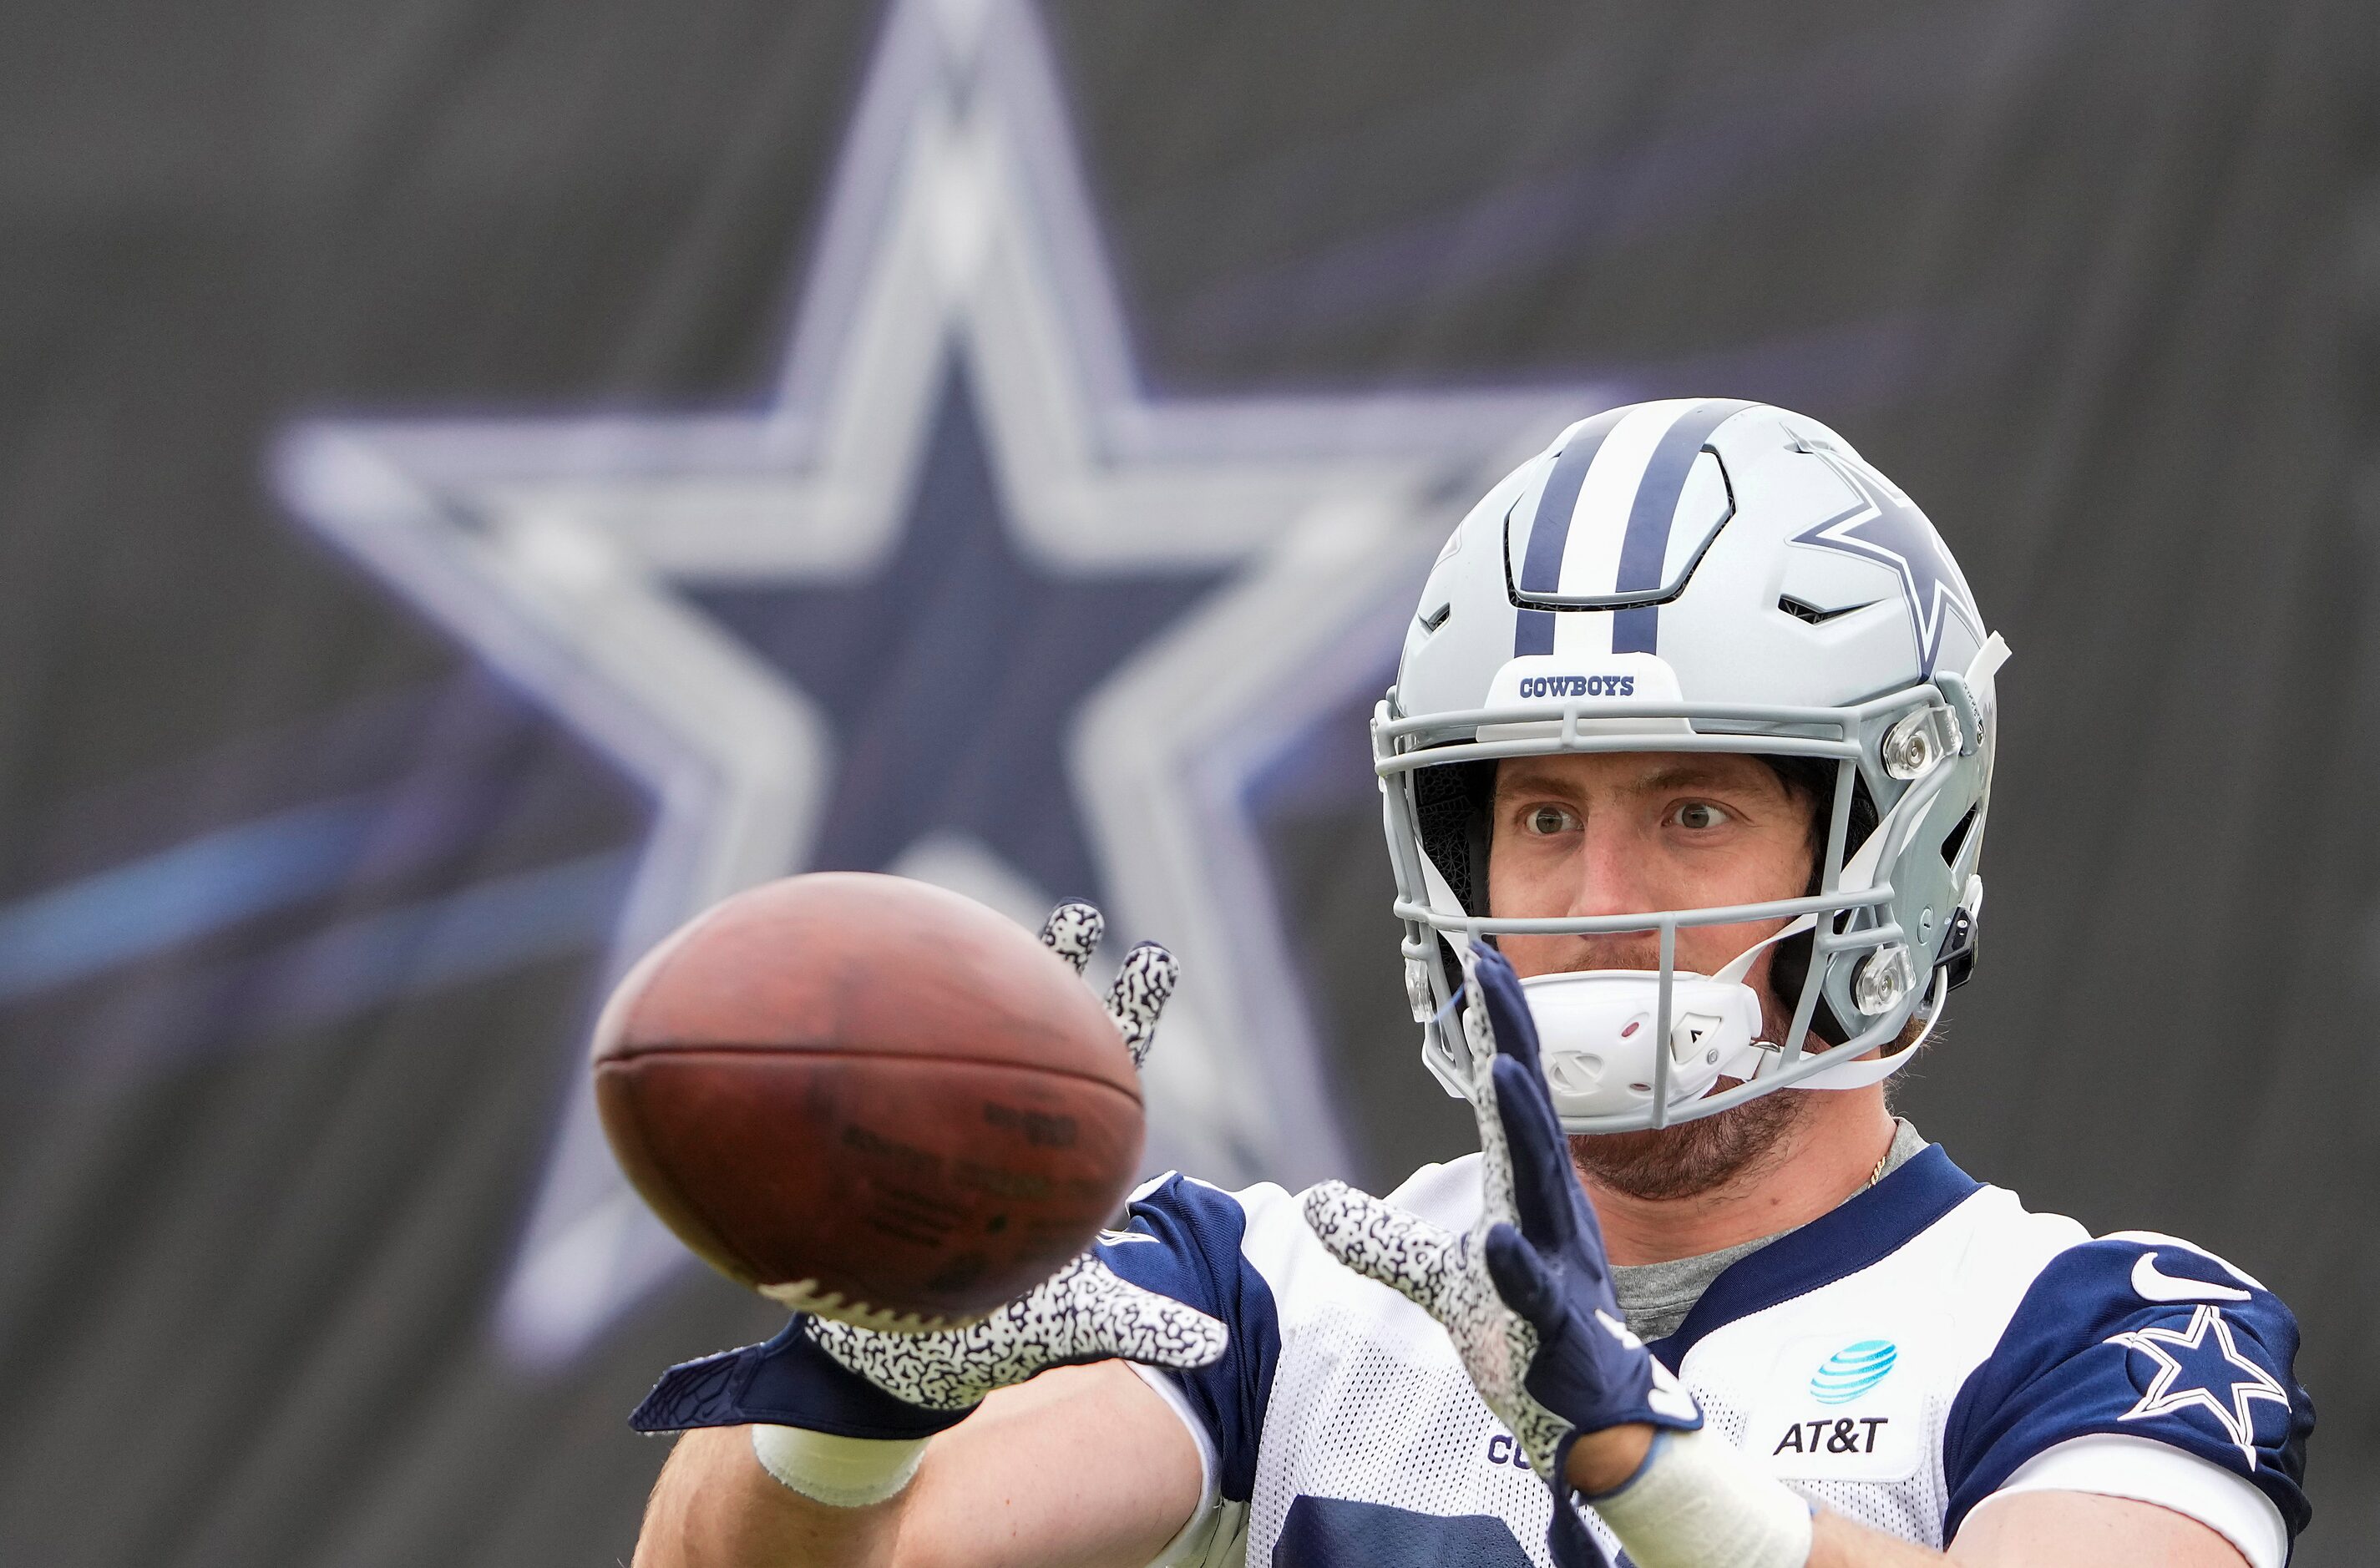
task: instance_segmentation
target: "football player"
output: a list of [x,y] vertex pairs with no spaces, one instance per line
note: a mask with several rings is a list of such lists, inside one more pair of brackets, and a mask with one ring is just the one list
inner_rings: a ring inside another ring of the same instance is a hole
[[[671,1369],[635,1416],[642,1429],[686,1431],[655,1489],[639,1565],[826,1563],[1421,1565],[1976,1565],[2281,1568],[2309,1512],[2300,1485],[2312,1407],[2293,1378],[2294,1319],[2255,1278],[2183,1240],[2143,1232],[2099,1237],[1970,1177],[1886,1108],[1886,1091],[1975,962],[2002,644],[1927,518],[1827,426],[1756,403],[1684,399],[1613,409],[1581,422],[1495,488],[1454,531],[1429,577],[1374,733],[1410,999],[1430,1071],[1475,1107],[1482,1149],[1375,1198],[1340,1185],[1230,1193],[1171,1173],[1137,1192],[1127,1222],[1046,1286],[972,1329],[896,1336],[798,1317],[774,1341]],[[1172,967],[1141,948],[1111,1005],[1129,1041],[1145,1050]],[[1082,906],[1061,909],[1045,939],[1081,964],[1098,923]]]

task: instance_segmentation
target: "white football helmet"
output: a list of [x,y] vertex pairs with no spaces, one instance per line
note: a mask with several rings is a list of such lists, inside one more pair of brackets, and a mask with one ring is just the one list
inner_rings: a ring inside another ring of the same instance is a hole
[[[1372,721],[1410,997],[1428,1065],[1453,1094],[1467,1092],[1473,1064],[1451,1012],[1461,976],[1447,942],[1512,933],[1657,932],[1660,968],[1543,975],[1524,981],[1564,1129],[1585,1134],[1656,1127],[1712,1113],[1780,1088],[1853,1088],[1904,1066],[1973,962],[1983,886],[1977,873],[1996,736],[1994,675],[2008,649],[1985,625],[1958,566],[1922,512],[1819,421],[1755,402],[1685,399],[1620,407],[1577,423],[1492,490],[1455,529],[1427,581],[1392,687]],[[1598,918],[1499,918],[1487,906],[1488,797],[1496,759],[1532,753],[1626,751],[1730,751],[1834,764],[1827,846],[1807,896],[1759,904]],[[1679,927],[1784,918],[1785,928],[1708,977],[1675,968]],[[1762,1039],[1762,1007],[1743,976],[1772,942],[1779,995],[1797,997],[1785,1040]],[[1894,1049],[1913,1015],[1923,1024],[1909,1046]]]

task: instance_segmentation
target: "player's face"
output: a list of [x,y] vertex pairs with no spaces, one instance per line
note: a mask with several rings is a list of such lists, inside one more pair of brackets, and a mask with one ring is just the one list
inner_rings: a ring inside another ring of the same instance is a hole
[[[1801,896],[1812,867],[1811,808],[1757,758],[1733,754],[1604,753],[1508,759],[1498,768],[1489,859],[1489,903],[1499,918],[1577,918],[1703,908]],[[1649,930],[1593,936],[1503,936],[1498,943],[1521,976],[1572,970],[1658,967],[1658,934]],[[1679,928],[1675,962],[1681,969],[1710,974],[1782,925],[1783,921]],[[1769,952],[1764,952],[1748,978],[1765,992]]]

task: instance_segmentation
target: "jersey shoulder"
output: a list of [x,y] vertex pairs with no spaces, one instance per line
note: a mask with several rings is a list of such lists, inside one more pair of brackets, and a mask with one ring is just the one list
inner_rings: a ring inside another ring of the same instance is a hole
[[[1345,1269],[1321,1246],[1305,1221],[1301,1197],[1269,1182],[1231,1191],[1178,1173],[1166,1173],[1133,1193],[1125,1228],[1101,1234],[1101,1254],[1123,1276],[1211,1311],[1229,1306],[1232,1295],[1266,1300],[1274,1332],[1281,1317],[1305,1318],[1361,1304],[1390,1311],[1410,1306],[1402,1296]],[[1451,1230],[1467,1228],[1481,1203],[1477,1155],[1447,1163],[1424,1165],[1389,1196],[1387,1201]]]
[[2083,1235],[2052,1251],[2031,1275],[1993,1346],[1958,1390],[1943,1434],[1944,1476],[1949,1490],[1949,1530],[2030,1461],[2059,1445],[2099,1436],[2146,1439],[2180,1451],[2251,1481],[2271,1502],[2292,1537],[2302,1528],[2309,1512],[2302,1490],[2304,1444],[2314,1420],[2311,1401],[2293,1375],[2299,1327],[2286,1304],[2261,1282],[2211,1251],[2158,1232],[2120,1232],[2095,1239]]
[[1170,1375],[1188,1411],[1201,1426],[1217,1467],[1213,1478],[1221,1498],[1244,1501],[1252,1485],[1257,1444],[1279,1357],[1279,1313],[1272,1281],[1252,1257],[1278,1234],[1289,1195],[1269,1184],[1234,1194],[1170,1171],[1143,1185],[1132,1195],[1123,1226],[1101,1233],[1095,1250],[1112,1271],[1132,1283],[1185,1303],[1222,1321],[1228,1334],[1224,1354],[1210,1365]]
[[1259,1444],[1285,1338],[1318,1324],[1323,1331],[1361,1338],[1373,1331],[1375,1321],[1419,1315],[1402,1296],[1345,1269],[1324,1249],[1305,1222],[1300,1197],[1269,1182],[1232,1192],[1178,1173],[1166,1173],[1135,1191],[1123,1227],[1102,1233],[1096,1250],[1113,1271],[1132,1282],[1187,1303],[1224,1322],[1230,1339],[1224,1355],[1211,1366],[1175,1375],[1184,1401],[1204,1428],[1216,1455],[1218,1492],[1228,1501],[1245,1501],[1253,1486]]

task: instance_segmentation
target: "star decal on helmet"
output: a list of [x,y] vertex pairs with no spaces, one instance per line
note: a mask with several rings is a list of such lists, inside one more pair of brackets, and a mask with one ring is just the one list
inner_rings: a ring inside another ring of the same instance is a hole
[[2240,1352],[2231,1328],[2217,1307],[2200,1305],[2183,1329],[2150,1328],[2119,1333],[2104,1342],[2149,1356],[2156,1367],[2139,1401],[2119,1419],[2126,1421],[2146,1419],[2200,1407],[2214,1416],[2252,1473],[2257,1466],[2252,1402],[2266,1401],[2289,1409],[2289,1392],[2260,1363]]
[[1827,447],[1806,443],[1795,448],[1825,461],[1852,491],[1859,504],[1793,539],[1792,542],[1845,553],[1891,568],[1900,579],[1924,675],[1932,675],[1939,654],[1947,615],[1955,614],[1972,629],[1979,642],[1987,635],[1979,611],[1961,572],[1928,519],[1896,486],[1864,463]]

